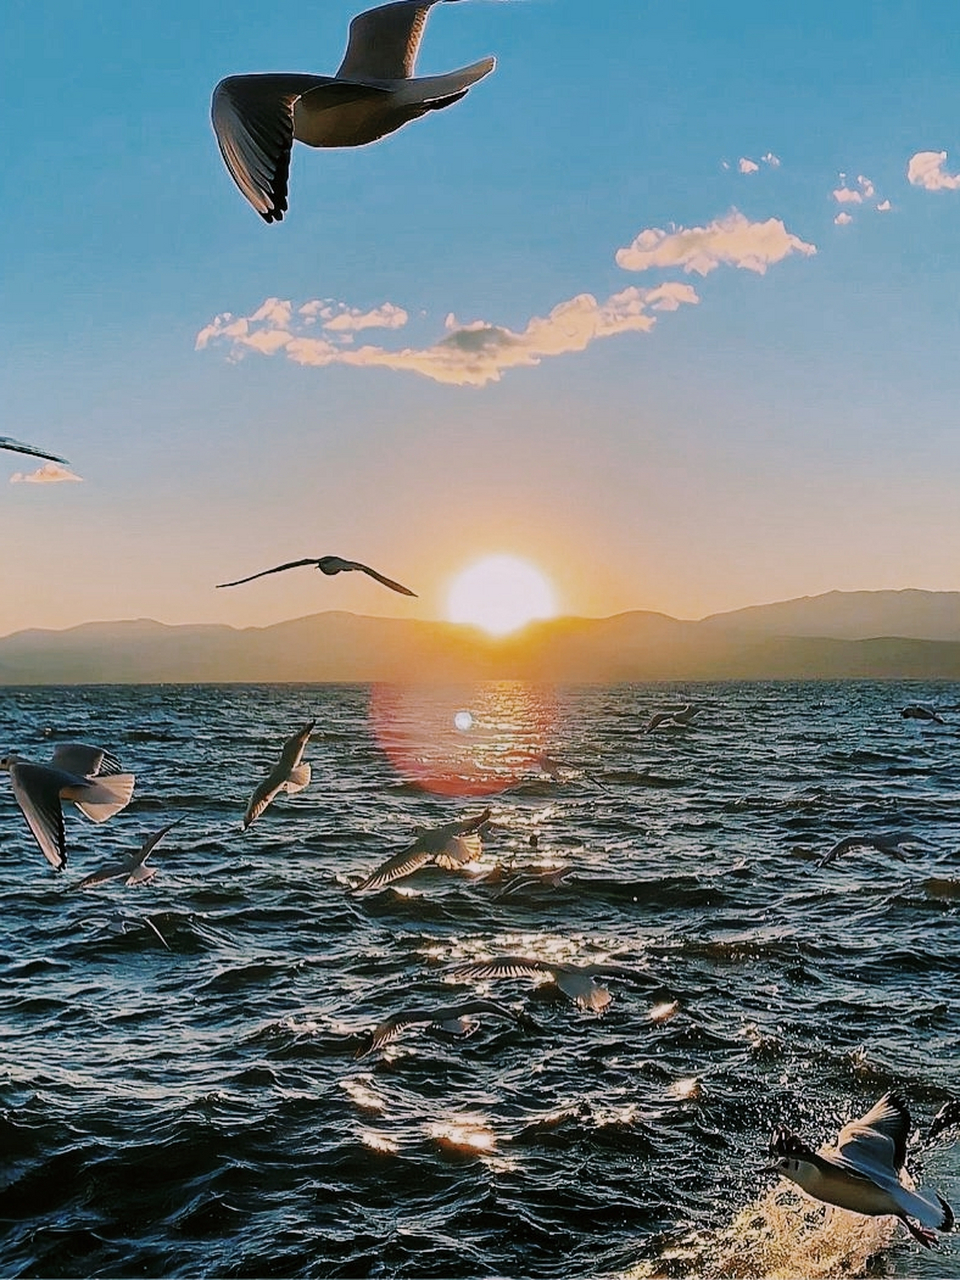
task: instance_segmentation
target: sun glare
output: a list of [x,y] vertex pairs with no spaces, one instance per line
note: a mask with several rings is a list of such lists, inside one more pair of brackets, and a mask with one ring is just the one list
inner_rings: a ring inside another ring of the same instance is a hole
[[557,612],[556,598],[552,586],[540,571],[527,561],[508,555],[498,555],[484,558],[467,567],[453,580],[448,594],[447,615],[449,621],[477,626],[495,636],[505,635],[536,619],[553,618]]

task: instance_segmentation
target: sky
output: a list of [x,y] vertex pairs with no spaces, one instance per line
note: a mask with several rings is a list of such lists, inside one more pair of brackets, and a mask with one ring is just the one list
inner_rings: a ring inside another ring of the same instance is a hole
[[[335,72],[357,4],[332,0],[313,6],[11,0],[0,50],[4,203],[1,433],[65,456],[76,481],[0,452],[1,633],[124,617],[255,626],[325,610],[442,619],[452,579],[481,556],[518,555],[544,573],[563,613],[594,616],[646,608],[685,618],[835,589],[960,589],[960,360],[960,34],[935,5],[857,1],[846,5],[552,0],[463,0],[431,10],[416,71],[435,75],[495,54],[498,68],[459,102],[362,149],[318,150],[295,144],[286,220],[267,226],[231,182],[210,127],[210,95],[222,76],[248,71]],[[292,559],[331,554],[364,561],[419,592],[408,600],[357,574],[286,573],[224,592],[213,585]]]

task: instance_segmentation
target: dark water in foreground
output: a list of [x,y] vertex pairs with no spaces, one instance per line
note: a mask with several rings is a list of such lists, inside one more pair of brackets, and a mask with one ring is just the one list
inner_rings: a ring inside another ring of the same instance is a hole
[[[0,1269],[9,1276],[774,1276],[871,1274],[960,1277],[960,1241],[948,1236],[928,1255],[888,1221],[808,1212],[757,1174],[773,1124],[783,1119],[817,1144],[891,1086],[903,1091],[922,1130],[943,1101],[960,1091],[960,712],[945,726],[901,720],[898,708],[921,697],[956,702],[960,690],[864,683],[540,690],[516,684],[420,693],[333,686],[0,689],[1,746],[41,760],[59,739],[109,746],[139,778],[132,804],[103,827],[92,826],[67,805],[68,871],[57,877],[43,859],[0,776]],[[534,1030],[488,1020],[467,1040],[412,1030],[382,1053],[357,1059],[368,1029],[406,1004],[450,1003],[479,989],[443,981],[449,963],[506,952],[575,960],[613,958],[643,970],[639,982],[610,982],[615,1001],[601,1018],[526,980],[492,982],[485,993],[533,1014]],[[476,813],[488,802],[498,825],[485,844],[486,861],[530,860],[529,834],[540,835],[540,856],[573,864],[569,883],[501,896],[479,877],[430,868],[378,895],[351,898],[345,891],[428,824]],[[244,835],[238,818],[283,739],[315,715],[311,786],[281,799]],[[184,817],[152,857],[160,872],[148,886],[76,892],[79,878],[177,816]],[[857,851],[820,870],[814,860],[838,838],[857,831],[920,834],[930,842],[903,861]],[[914,1146],[913,1173],[960,1208],[960,1145]],[[704,707],[690,728],[641,732],[651,711],[689,696]],[[589,769],[552,780],[529,765],[542,749]],[[468,796],[427,794],[413,779],[442,788]],[[453,729],[455,711],[470,711],[469,728]]]

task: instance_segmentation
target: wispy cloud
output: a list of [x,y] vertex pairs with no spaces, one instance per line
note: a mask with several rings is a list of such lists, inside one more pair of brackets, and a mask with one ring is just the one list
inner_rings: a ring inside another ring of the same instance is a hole
[[947,155],[946,151],[936,152],[926,151],[914,154],[909,160],[907,170],[907,178],[912,185],[919,186],[929,191],[955,190],[960,188],[960,174],[949,174],[943,171]]
[[[876,194],[875,185],[871,179],[862,174],[857,176],[855,184],[847,182],[847,175],[841,172],[838,176],[841,185],[832,191],[832,198],[845,208],[833,219],[836,225],[845,226],[854,221],[850,209],[858,206],[865,207],[875,199]],[[877,211],[884,212],[890,211],[892,207],[889,199],[884,199],[874,206]]]
[[50,461],[45,463],[32,473],[15,472],[10,477],[9,483],[29,483],[46,484],[66,482],[81,482],[82,478],[60,464]]
[[[482,320],[463,323],[448,314],[444,336],[430,346],[392,349],[374,344],[357,345],[354,336],[360,330],[375,328],[400,330],[408,323],[408,312],[390,301],[365,312],[326,298],[299,304],[269,297],[248,317],[223,312],[197,334],[196,349],[225,344],[231,359],[238,360],[249,354],[282,354],[297,365],[375,367],[414,372],[442,384],[480,387],[499,380],[508,369],[534,366],[551,357],[582,351],[599,339],[627,333],[650,333],[661,315],[701,301],[691,284],[668,280],[650,287],[629,286],[601,301],[588,292],[558,303],[546,316],[534,316],[518,331]],[[670,268],[704,276],[724,263],[763,274],[770,265],[793,253],[815,254],[815,247],[788,233],[779,220],[752,223],[736,210],[706,227],[646,230],[615,256],[619,266],[630,271]]]
[[781,220],[771,218],[764,222],[751,222],[739,211],[733,210],[730,214],[703,227],[676,228],[671,231],[650,228],[640,233],[630,246],[617,250],[616,257],[617,264],[626,270],[641,271],[656,267],[675,268],[705,276],[722,265],[729,265],[763,274],[772,265],[795,253],[810,256],[816,253],[816,247],[788,232]]
[[[779,168],[782,160],[771,151],[769,151],[761,156],[759,162],[747,156],[740,157],[737,163],[737,169],[740,174],[747,175],[758,173],[762,164],[774,168]],[[721,167],[725,170],[731,170],[731,164],[726,160],[722,160]]]
[[738,169],[741,174],[748,174],[757,172],[759,169],[759,164],[750,159],[745,157],[741,157],[738,163]]

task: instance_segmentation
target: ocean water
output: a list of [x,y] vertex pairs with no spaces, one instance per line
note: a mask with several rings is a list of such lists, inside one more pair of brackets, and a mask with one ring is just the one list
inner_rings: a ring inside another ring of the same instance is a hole
[[[101,827],[67,807],[68,870],[57,876],[41,857],[3,776],[0,785],[0,1272],[6,1276],[768,1277],[870,1275],[960,1278],[960,1238],[925,1252],[893,1221],[825,1211],[759,1171],[773,1125],[783,1120],[816,1145],[892,1087],[905,1094],[921,1135],[942,1103],[960,1092],[960,712],[944,727],[900,718],[908,700],[960,701],[956,688],[850,682],[546,689],[514,684],[431,690],[327,686],[202,686],[0,689],[1,748],[43,760],[58,740],[108,746],[138,778],[133,803]],[[451,983],[451,965],[507,952],[571,961],[614,960],[639,971],[633,980],[609,980],[613,1001],[602,1016],[581,1011],[554,988],[523,979]],[[456,872],[431,867],[373,896],[347,892],[424,826],[477,814],[492,809],[482,866]],[[528,1013],[530,1026],[486,1018],[467,1039],[415,1028],[378,1053],[360,1056],[376,1023],[405,1007],[448,1003],[479,994]],[[288,735],[315,716],[310,787],[276,801],[246,834],[238,826],[248,798]],[[83,875],[176,817],[182,819],[153,853],[153,882],[77,890]],[[911,1173],[960,1208],[960,1148],[946,1136],[910,1146]],[[912,834],[925,840],[903,860],[857,850],[820,869],[815,859],[840,837],[857,832]],[[493,867],[535,861],[570,865],[569,880],[500,894]],[[703,709],[688,728],[642,732],[653,710],[690,699]],[[571,766],[549,777],[534,762],[544,751]]]

